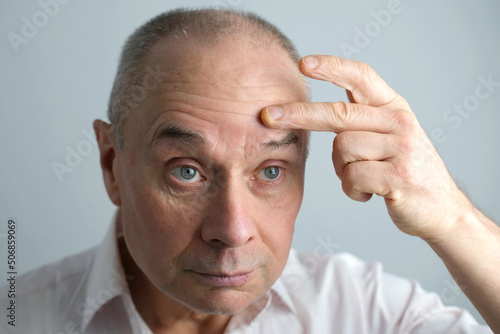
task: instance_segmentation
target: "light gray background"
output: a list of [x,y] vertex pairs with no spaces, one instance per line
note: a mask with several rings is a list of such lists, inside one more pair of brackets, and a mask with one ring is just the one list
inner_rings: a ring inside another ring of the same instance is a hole
[[[27,44],[20,45],[16,53],[7,36],[11,32],[21,35],[24,16],[30,21],[42,8],[37,1],[2,1],[0,5],[0,140],[1,144],[0,233],[6,232],[8,218],[15,218],[18,224],[18,270],[23,272],[98,244],[109,225],[114,209],[104,190],[96,147],[92,145],[89,153],[60,183],[52,167],[53,162],[65,163],[67,149],[85,148],[86,137],[81,131],[92,131],[91,123],[96,118],[105,118],[105,110],[121,47],[126,37],[138,26],[158,13],[179,6],[223,5],[255,11],[281,28],[297,45],[301,55],[313,53],[342,56],[341,43],[355,45],[356,27],[363,30],[374,22],[371,12],[387,9],[390,1],[273,1],[261,0],[157,1],[93,1],[73,0],[59,9]],[[436,145],[453,176],[463,185],[475,203],[492,217],[500,217],[497,194],[500,187],[499,126],[500,86],[455,129],[442,118],[447,110],[473,94],[481,76],[500,82],[500,3],[493,1],[419,1],[401,0],[401,13],[392,16],[389,23],[378,31],[372,29],[370,41],[351,58],[369,63],[390,85],[407,99],[428,134],[438,127],[444,131],[447,140]],[[367,261],[380,260],[388,272],[419,280],[426,289],[437,292],[448,301],[467,308],[480,319],[463,294],[451,288],[453,282],[440,260],[422,240],[402,234],[393,226],[379,197],[367,203],[356,203],[345,196],[333,171],[330,158],[333,134],[317,133],[312,136],[311,151],[307,169],[305,200],[296,226],[294,246],[300,250],[325,252],[324,244],[330,244],[336,252],[350,252]],[[345,99],[343,90],[327,83],[313,82],[313,101],[333,101]],[[0,268],[6,268],[6,243],[3,233],[0,238]]]

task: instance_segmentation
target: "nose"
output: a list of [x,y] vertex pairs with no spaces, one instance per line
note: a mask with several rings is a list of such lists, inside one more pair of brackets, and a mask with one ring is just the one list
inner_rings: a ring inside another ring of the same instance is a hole
[[246,188],[242,182],[228,180],[217,190],[217,195],[212,198],[211,203],[212,208],[206,218],[202,226],[201,236],[204,241],[215,246],[234,248],[241,247],[255,238],[257,234],[257,229],[254,218],[254,213],[256,208],[252,208],[252,196],[250,191]]

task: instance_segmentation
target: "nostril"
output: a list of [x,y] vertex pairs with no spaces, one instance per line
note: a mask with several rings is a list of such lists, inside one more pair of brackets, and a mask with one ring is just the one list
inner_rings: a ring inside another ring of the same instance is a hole
[[218,239],[213,239],[209,240],[209,243],[213,245],[213,246],[220,247],[227,247],[228,245],[222,241]]
[[224,220],[220,219],[216,220],[206,220],[202,227],[201,234],[202,239],[207,243],[215,247],[222,247],[233,248],[242,246],[252,239],[256,231],[253,226],[254,224],[246,216],[246,219]]

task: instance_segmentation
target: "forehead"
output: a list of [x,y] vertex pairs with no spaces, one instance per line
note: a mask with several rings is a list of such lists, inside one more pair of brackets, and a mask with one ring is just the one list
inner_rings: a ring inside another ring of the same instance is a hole
[[210,39],[206,40],[196,37],[179,39],[172,37],[167,38],[159,42],[153,47],[146,60],[150,64],[160,65],[169,75],[173,79],[181,79],[203,82],[219,82],[234,86],[245,85],[253,85],[257,86],[263,82],[288,85],[288,89],[298,89],[298,94],[302,92],[301,75],[295,63],[286,52],[278,48],[276,43],[258,42],[244,36],[238,37],[234,36],[223,40]]
[[195,127],[197,132],[202,132],[204,128],[216,131],[221,134],[239,128],[244,129],[245,133],[254,132],[260,137],[276,136],[260,122],[259,112],[266,106],[272,104],[306,100],[306,96],[302,77],[296,65],[284,51],[265,47],[244,40],[233,40],[208,43],[195,38],[178,40],[172,37],[162,41],[153,47],[147,59],[148,67],[156,69],[162,75],[156,78],[159,85],[147,92],[147,98],[134,113],[135,117],[132,130],[142,138],[147,137],[150,142],[163,125],[179,119],[184,128]]

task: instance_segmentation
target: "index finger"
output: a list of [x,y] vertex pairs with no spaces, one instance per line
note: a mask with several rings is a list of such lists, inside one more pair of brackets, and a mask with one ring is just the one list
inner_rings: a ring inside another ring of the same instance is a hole
[[413,118],[413,114],[409,111],[389,109],[344,102],[322,102],[308,103],[296,102],[270,106],[263,109],[260,116],[263,123],[268,127],[276,129],[300,129],[312,131],[332,131],[338,133],[345,131],[369,131],[381,133],[387,133],[394,132],[397,127],[401,124],[401,118],[405,115],[409,116]]
[[393,104],[398,107],[405,108],[409,107],[404,99],[391,88],[371,67],[364,63],[352,60],[337,57],[329,55],[312,55],[302,58],[299,62],[299,68],[303,74],[311,78],[331,82],[338,86],[343,88],[350,92],[352,96],[352,102],[365,105],[375,106],[375,107]]

